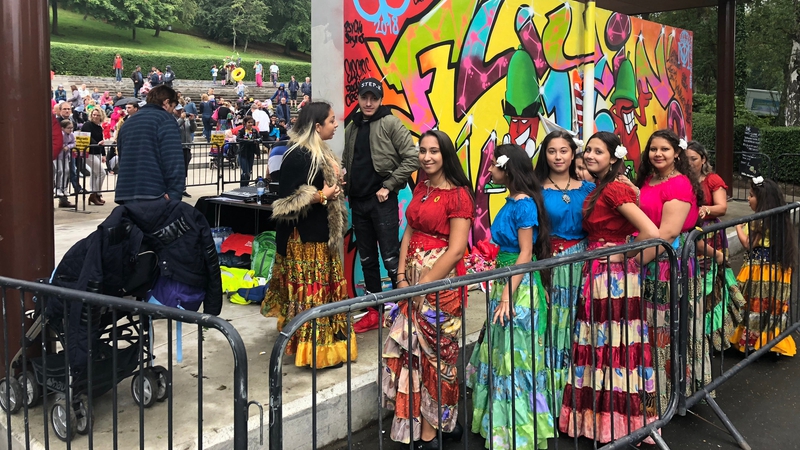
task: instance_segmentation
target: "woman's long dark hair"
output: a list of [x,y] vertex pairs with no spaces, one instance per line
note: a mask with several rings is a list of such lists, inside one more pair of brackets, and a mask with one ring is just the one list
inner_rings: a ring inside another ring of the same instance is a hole
[[504,144],[495,148],[494,153],[495,160],[504,155],[509,158],[505,165],[504,171],[506,178],[506,186],[517,192],[526,194],[534,200],[538,213],[538,237],[533,247],[534,253],[539,261],[550,256],[550,222],[544,204],[541,186],[531,167],[531,162],[526,152],[516,144]]
[[690,180],[696,199],[698,206],[705,204],[704,195],[698,179],[690,169],[689,162],[684,151],[679,145],[679,137],[672,131],[667,129],[663,129],[654,132],[648,140],[644,152],[641,157],[641,161],[637,175],[636,184],[639,188],[643,187],[646,182],[648,177],[656,171],[649,159],[650,149],[653,139],[660,138],[666,140],[675,152],[675,159],[674,164],[675,170],[684,175]]
[[[756,233],[760,234],[762,240],[769,238],[770,244],[770,262],[779,262],[784,268],[795,267],[797,246],[791,213],[786,212],[779,215],[763,219],[750,224],[750,247],[752,248],[755,240],[754,236]],[[756,205],[755,212],[763,212],[786,205],[785,197],[778,184],[768,178],[758,185],[751,180],[750,184],[752,192],[756,199]]]
[[546,152],[548,147],[553,139],[560,138],[566,140],[573,153],[573,158],[568,170],[569,176],[573,179],[578,179],[576,169],[576,157],[578,147],[573,137],[569,132],[562,130],[556,130],[546,135],[540,146],[539,154],[537,163],[535,167],[535,176],[542,185],[550,174],[550,168],[547,162]]
[[442,169],[446,180],[455,186],[466,187],[474,202],[475,195],[474,190],[461,165],[454,144],[447,134],[438,130],[428,130],[420,136],[419,141],[429,136],[437,140],[442,157]]
[[[611,165],[607,173],[601,178],[598,176],[601,174],[592,173],[595,179],[596,187],[588,197],[588,203],[583,212],[584,217],[588,217],[593,210],[600,195],[604,189],[609,183],[614,182],[621,169],[624,165],[624,158],[617,158],[617,161]],[[600,140],[605,146],[611,157],[615,157],[614,153],[621,142],[617,135],[604,131],[599,131],[591,136],[585,145],[588,148],[590,142],[594,139]]]

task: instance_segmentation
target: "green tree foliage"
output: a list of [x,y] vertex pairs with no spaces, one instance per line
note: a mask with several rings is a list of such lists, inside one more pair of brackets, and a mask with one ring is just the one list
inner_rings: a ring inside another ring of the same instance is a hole
[[156,29],[157,32],[177,19],[176,12],[178,5],[184,0],[160,0],[156,1],[146,0],[68,0],[62,2],[63,6],[75,8],[84,12],[85,16],[91,16],[112,24],[120,28],[130,28],[132,32],[132,39],[136,40],[136,28],[147,28]]
[[288,50],[310,51],[311,47],[311,0],[270,0],[271,9],[269,21],[267,25],[273,31],[268,35],[270,41],[283,44],[288,54]]
[[248,44],[251,39],[256,40],[264,38],[270,31],[265,24],[269,17],[270,9],[262,0],[233,0],[230,6],[231,23],[233,34],[233,51],[236,51],[236,38],[240,37],[245,39],[244,52],[246,52]]

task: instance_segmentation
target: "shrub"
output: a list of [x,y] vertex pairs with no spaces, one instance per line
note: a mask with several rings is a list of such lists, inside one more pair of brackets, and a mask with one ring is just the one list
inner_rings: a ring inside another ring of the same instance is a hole
[[[764,175],[778,181],[796,184],[800,184],[800,127],[777,127],[768,126],[760,128],[761,136],[760,151],[768,157],[771,164],[765,162],[761,164],[769,164],[770,168],[764,167]],[[716,116],[712,114],[693,113],[692,137],[703,144],[712,155],[712,164],[714,159],[713,154],[716,150]],[[743,148],[744,132],[747,125],[757,125],[738,118],[734,122],[734,171],[738,173],[739,155]]]
[[[58,74],[86,76],[113,76],[112,62],[117,51],[110,48],[99,48],[74,44],[52,43],[51,44],[51,67]],[[177,55],[153,52],[126,50],[124,55],[125,67],[124,77],[128,77],[136,65],[140,65],[145,75],[151,66],[155,66],[163,71],[166,65],[170,65],[175,73],[178,79],[187,79],[200,80],[211,79],[210,70],[212,65],[221,66],[222,60],[216,57],[208,57],[196,55]],[[293,74],[301,82],[306,76],[311,77],[311,63],[288,61],[279,61],[282,77],[286,79]],[[242,60],[242,66],[247,71],[246,80],[254,81],[255,77],[253,67],[255,59],[246,58]],[[270,62],[261,61],[267,74]]]

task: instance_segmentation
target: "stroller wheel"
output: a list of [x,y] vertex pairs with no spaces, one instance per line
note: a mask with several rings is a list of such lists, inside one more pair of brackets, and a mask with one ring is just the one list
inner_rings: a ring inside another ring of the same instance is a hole
[[168,370],[162,366],[154,366],[152,370],[157,381],[156,397],[156,401],[161,402],[165,401],[168,397],[168,385],[170,381],[170,374]]
[[34,371],[30,369],[26,369],[19,377],[18,380],[23,392],[23,400],[29,408],[37,405],[41,397],[41,387],[36,379]]
[[131,388],[131,393],[134,401],[146,408],[150,407],[155,403],[156,399],[157,382],[155,376],[151,370],[146,369],[132,377]]
[[19,411],[23,403],[23,392],[18,381],[14,378],[4,378],[0,380],[0,407],[6,412],[13,414]]
[[84,394],[82,394],[77,397],[77,404],[73,406],[75,417],[76,415],[76,430],[78,434],[84,435],[88,434],[93,422],[93,417],[89,414],[88,397]]
[[66,400],[60,395],[50,408],[50,421],[54,432],[59,439],[65,442],[71,441],[75,434],[78,420],[74,411],[71,407],[67,407]]

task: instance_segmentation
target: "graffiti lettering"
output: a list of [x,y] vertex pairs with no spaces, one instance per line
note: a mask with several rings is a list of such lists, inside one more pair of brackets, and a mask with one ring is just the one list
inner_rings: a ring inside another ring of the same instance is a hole
[[344,31],[345,45],[349,45],[354,48],[357,44],[364,44],[363,26],[360,20],[356,20],[352,21],[346,21],[344,27]]
[[370,58],[361,58],[363,59],[348,60],[346,59],[344,63],[345,81],[345,101],[347,106],[350,106],[358,101],[358,83],[370,73]]

